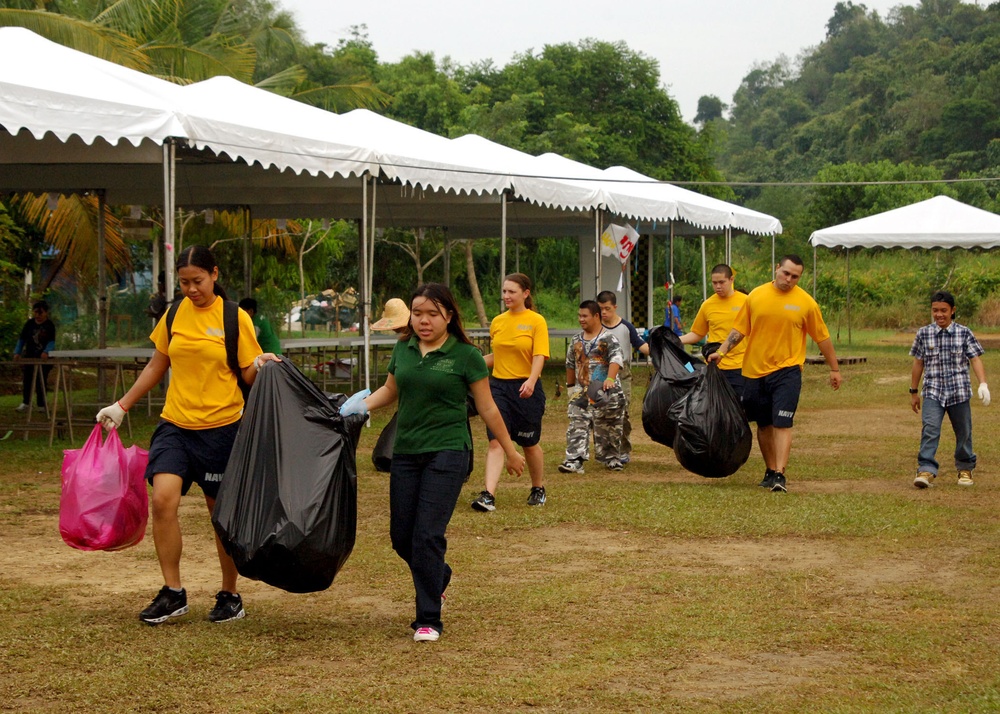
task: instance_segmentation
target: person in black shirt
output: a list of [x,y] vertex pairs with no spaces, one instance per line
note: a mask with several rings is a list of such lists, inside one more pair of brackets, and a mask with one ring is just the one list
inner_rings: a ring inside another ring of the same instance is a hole
[[[22,329],[14,351],[14,361],[24,358],[35,359],[47,359],[50,351],[55,348],[56,330],[54,323],[49,319],[49,305],[45,300],[39,300],[32,305],[33,317],[27,321]],[[19,413],[28,409],[32,387],[32,377],[35,373],[34,365],[22,367],[23,379],[23,395],[22,402],[16,409]],[[39,371],[35,389],[36,403],[39,408],[46,408],[46,385],[51,366],[45,366]]]

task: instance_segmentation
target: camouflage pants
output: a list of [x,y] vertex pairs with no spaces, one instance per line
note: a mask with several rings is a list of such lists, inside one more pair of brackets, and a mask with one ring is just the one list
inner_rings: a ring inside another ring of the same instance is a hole
[[621,390],[616,388],[608,392],[609,402],[600,406],[589,404],[585,395],[580,399],[570,401],[568,407],[569,424],[567,434],[566,461],[578,460],[582,462],[589,459],[589,445],[591,432],[593,433],[596,462],[605,463],[612,458],[618,458],[621,442],[625,400]]

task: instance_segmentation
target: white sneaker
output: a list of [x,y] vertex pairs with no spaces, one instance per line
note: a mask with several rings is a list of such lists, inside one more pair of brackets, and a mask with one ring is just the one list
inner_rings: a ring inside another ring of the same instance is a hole
[[919,472],[914,480],[914,486],[919,489],[925,489],[933,485],[936,474],[925,471]]
[[430,627],[420,627],[415,632],[413,638],[415,642],[433,642],[438,640],[441,634],[436,630]]
[[28,410],[29,406],[29,405],[25,403],[21,403],[20,405],[15,408],[15,412],[22,413]]
[[584,470],[582,462],[575,460],[570,460],[568,459],[557,466],[558,470],[563,473],[572,473],[583,474]]

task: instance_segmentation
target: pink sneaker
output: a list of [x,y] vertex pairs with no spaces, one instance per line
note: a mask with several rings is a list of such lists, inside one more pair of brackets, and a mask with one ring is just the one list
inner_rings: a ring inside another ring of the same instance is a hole
[[430,627],[420,627],[415,632],[413,638],[415,642],[433,642],[438,640],[441,634],[436,630]]

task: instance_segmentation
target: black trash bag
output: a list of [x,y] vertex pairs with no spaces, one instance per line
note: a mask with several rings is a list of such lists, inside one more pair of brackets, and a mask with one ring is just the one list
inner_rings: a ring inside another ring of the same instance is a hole
[[[391,469],[391,464],[397,425],[397,414],[394,414],[390,421],[384,427],[377,440],[372,453],[372,462],[376,471],[380,473],[389,473]],[[466,482],[474,469],[474,443],[470,422],[468,426],[472,447],[470,445],[468,470],[466,476]],[[478,415],[471,392],[467,397],[467,412],[469,420]]]
[[711,363],[700,374],[694,387],[671,407],[669,415],[676,424],[676,433],[673,448],[679,463],[689,471],[708,478],[726,477],[736,472],[748,459],[752,446],[752,433],[739,398],[716,364]]
[[212,518],[214,527],[241,575],[293,593],[317,592],[328,588],[352,551],[355,541],[357,518],[357,479],[356,448],[364,418],[359,416],[340,417],[339,408],[343,395],[326,396],[287,360],[266,365],[258,374],[221,484]]
[[390,471],[394,444],[397,426],[397,418],[398,414],[394,414],[393,416],[383,429],[378,438],[372,453],[372,462],[376,471],[382,473],[387,473]]
[[642,412],[643,428],[651,439],[661,444],[673,447],[675,435],[675,423],[669,416],[670,407],[693,387],[705,363],[698,357],[687,354],[678,337],[668,328],[661,326],[651,330],[648,342],[654,367],[643,403]]

